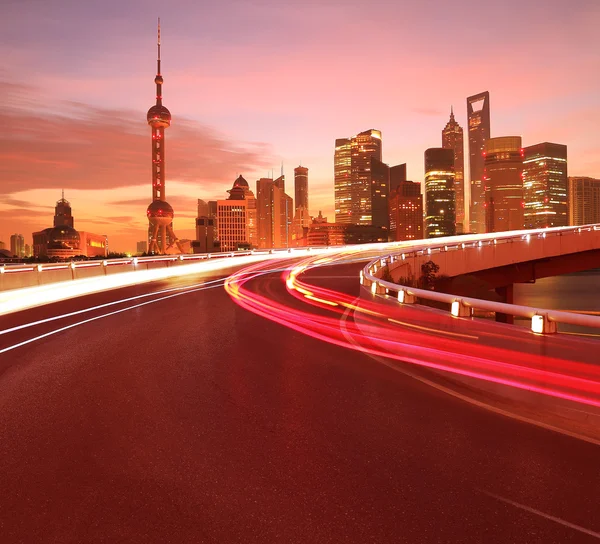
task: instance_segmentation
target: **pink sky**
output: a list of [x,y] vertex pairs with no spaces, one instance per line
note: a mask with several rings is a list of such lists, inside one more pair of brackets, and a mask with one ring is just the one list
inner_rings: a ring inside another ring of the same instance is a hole
[[239,172],[251,183],[283,164],[289,192],[293,197],[293,168],[301,163],[309,168],[309,201],[312,214],[321,210],[333,221],[333,141],[373,127],[383,131],[383,160],[392,165],[406,161],[410,180],[423,181],[423,150],[441,145],[441,133],[453,104],[457,121],[465,128],[467,95],[490,90],[492,136],[521,135],[525,146],[548,140],[568,145],[570,175],[600,176],[599,45],[600,3],[595,0],[508,1],[487,6],[475,1],[317,2],[233,1],[205,4],[193,1],[143,1],[91,3],[71,1],[9,0],[9,10],[0,23],[0,37],[4,51],[0,77],[4,97],[0,176],[2,186],[0,239],[8,244],[11,233],[22,233],[30,244],[32,232],[51,225],[54,204],[63,189],[73,208],[76,229],[109,235],[110,249],[130,252],[146,234],[145,210],[150,201],[150,130],[145,121],[146,110],[154,103],[156,16],[161,15],[164,99],[174,118],[166,134],[167,198],[176,211],[175,230],[179,236],[193,238],[197,199],[222,199]]

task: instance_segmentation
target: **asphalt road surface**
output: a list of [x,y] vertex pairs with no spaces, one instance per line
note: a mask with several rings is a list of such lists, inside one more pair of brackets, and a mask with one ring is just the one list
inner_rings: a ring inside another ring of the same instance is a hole
[[[0,330],[127,298],[139,298],[0,335],[0,350],[23,344],[0,355],[0,543],[32,542],[381,543],[538,543],[595,542],[600,539],[600,447],[481,409],[427,386],[359,352],[322,342],[238,308],[218,283],[201,285],[207,278],[194,277],[106,292],[0,317]],[[251,288],[284,296],[278,273],[250,281]],[[358,279],[342,270],[330,284],[356,292]]]

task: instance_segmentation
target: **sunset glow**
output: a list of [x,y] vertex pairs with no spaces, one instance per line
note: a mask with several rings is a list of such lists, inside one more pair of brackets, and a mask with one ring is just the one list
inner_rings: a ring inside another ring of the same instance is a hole
[[568,175],[600,176],[597,93],[600,82],[597,59],[600,6],[596,0],[580,0],[576,6],[555,0],[543,4],[505,0],[502,10],[470,0],[448,3],[370,2],[367,12],[363,2],[224,2],[208,5],[187,0],[164,4],[154,0],[94,4],[52,0],[34,4],[9,0],[9,13],[0,23],[4,52],[0,78],[4,94],[0,176],[2,180],[0,240],[8,244],[11,233],[21,233],[31,245],[31,233],[52,225],[53,208],[63,189],[74,210],[75,229],[108,235],[110,251],[131,251],[147,234],[146,208],[151,200],[150,130],[144,115],[155,99],[156,17],[162,17],[163,101],[174,117],[166,138],[166,197],[175,210],[174,228],[180,238],[193,238],[197,199],[222,199],[239,173],[251,183],[282,166],[291,187],[296,165],[308,166],[309,205],[312,216],[320,210],[333,221],[333,141],[373,127],[382,131],[384,163],[407,163],[409,179],[423,182],[423,150],[441,145],[441,133],[453,105],[457,122],[466,127],[466,97],[486,89],[490,92],[492,136],[521,135],[525,146],[547,141],[568,145]]

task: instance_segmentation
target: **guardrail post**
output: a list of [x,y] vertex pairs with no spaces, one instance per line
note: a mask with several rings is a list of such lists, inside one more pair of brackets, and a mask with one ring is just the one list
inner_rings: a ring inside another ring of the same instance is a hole
[[456,317],[471,317],[472,313],[472,308],[464,304],[462,300],[454,300],[451,305],[451,314]]
[[531,328],[534,333],[543,334],[553,334],[557,332],[557,325],[555,321],[550,321],[546,315],[537,314],[532,317],[532,321]]
[[398,301],[402,304],[415,304],[416,302],[416,297],[413,295],[409,294],[406,290],[402,289],[401,288],[398,292]]

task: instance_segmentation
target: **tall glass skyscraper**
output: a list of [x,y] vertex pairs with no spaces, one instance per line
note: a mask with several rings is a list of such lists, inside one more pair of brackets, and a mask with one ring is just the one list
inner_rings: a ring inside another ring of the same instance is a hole
[[454,165],[455,177],[454,184],[456,211],[456,233],[463,233],[465,229],[464,223],[465,221],[464,160],[464,147],[463,128],[456,122],[452,108],[450,118],[442,132],[442,147],[448,149],[452,149],[454,153]]
[[484,168],[486,232],[500,232],[523,229],[524,204],[522,170],[523,166],[523,151],[521,147],[521,137],[515,136],[489,138],[485,143],[484,150],[485,157]]
[[426,238],[445,236],[452,236],[456,234],[456,228],[454,180],[454,153],[452,149],[436,148],[430,148],[425,151],[425,191],[426,209],[425,230]]
[[524,228],[540,228],[564,226],[568,226],[567,191],[567,145],[545,142],[524,148],[523,175],[524,199],[525,203],[524,216]]
[[482,233],[486,232],[484,200],[485,202],[485,192],[483,181],[484,158],[483,153],[485,141],[490,138],[490,115],[489,92],[485,91],[467,98],[467,105],[469,140],[470,187],[471,192],[470,205],[470,233]]
[[337,139],[334,157],[334,186],[336,223],[347,224],[373,225],[372,205],[372,184],[371,157],[381,161],[382,155],[382,140],[380,131],[372,129],[360,133],[351,138]]

